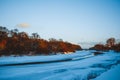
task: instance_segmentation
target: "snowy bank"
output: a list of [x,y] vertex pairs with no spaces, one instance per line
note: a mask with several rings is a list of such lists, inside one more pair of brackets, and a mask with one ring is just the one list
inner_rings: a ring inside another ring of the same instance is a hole
[[120,64],[119,64],[113,68],[102,74],[98,77],[93,80],[120,80]]
[[43,56],[29,56],[15,57],[12,56],[8,57],[0,57],[0,65],[4,65],[15,64],[22,64],[37,63],[44,63],[53,62],[66,61],[71,60],[75,58],[75,59],[79,59],[80,57],[80,59],[88,57],[91,57],[87,55],[92,55],[92,53],[83,51],[78,51],[78,52],[71,54],[65,54],[57,55]]

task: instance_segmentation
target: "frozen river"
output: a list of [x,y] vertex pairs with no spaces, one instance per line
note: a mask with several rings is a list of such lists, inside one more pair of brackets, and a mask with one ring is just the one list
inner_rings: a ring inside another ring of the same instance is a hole
[[106,72],[112,69],[117,65],[120,64],[120,53],[117,53],[113,51],[105,52],[104,52],[105,54],[94,56],[93,53],[95,51],[77,51],[76,53],[70,54],[63,54],[47,56],[31,56],[13,57],[0,57],[0,80],[87,80],[94,79],[96,80],[97,78],[98,77],[105,72]]

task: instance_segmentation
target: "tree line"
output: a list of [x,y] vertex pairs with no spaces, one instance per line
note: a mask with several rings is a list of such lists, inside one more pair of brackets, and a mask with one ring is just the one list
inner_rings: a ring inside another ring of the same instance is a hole
[[81,46],[79,45],[74,44],[64,41],[61,39],[57,40],[53,38],[51,38],[48,40],[47,40],[40,38],[39,34],[37,33],[31,33],[33,34],[29,36],[26,32],[19,32],[18,29],[9,30],[5,27],[0,26],[0,56],[4,55],[8,56],[6,55],[38,55],[42,54],[46,55],[51,54],[55,54],[61,52],[59,53],[75,52],[77,50],[81,50]]
[[118,43],[116,43],[116,39],[114,38],[110,38],[106,40],[106,44],[96,44],[95,46],[90,48],[90,49],[95,50],[103,50],[104,51],[113,50],[117,52],[120,52],[120,42]]

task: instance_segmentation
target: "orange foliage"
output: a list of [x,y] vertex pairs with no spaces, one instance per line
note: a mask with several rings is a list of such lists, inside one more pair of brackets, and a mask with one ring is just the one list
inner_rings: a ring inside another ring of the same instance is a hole
[[57,40],[53,38],[52,38],[48,41],[41,38],[40,37],[37,33],[33,33],[30,37],[26,32],[18,32],[18,30],[17,29],[11,30],[9,30],[4,27],[5,28],[1,27],[3,29],[0,32],[0,55],[31,55],[46,54],[53,54],[53,53],[55,54],[59,52],[63,53],[66,52],[73,52],[77,50],[81,50],[81,47],[78,45],[73,44],[68,42],[64,42],[63,40]]
[[5,49],[6,45],[6,40],[2,40],[0,43],[0,50],[1,50]]

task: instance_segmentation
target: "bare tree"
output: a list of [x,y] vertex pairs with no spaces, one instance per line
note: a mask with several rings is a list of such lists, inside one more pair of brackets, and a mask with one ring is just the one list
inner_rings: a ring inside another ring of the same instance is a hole
[[105,44],[109,47],[116,45],[115,44],[115,38],[110,38],[105,42],[108,44]]
[[32,38],[37,39],[41,38],[40,37],[38,33],[32,33]]

